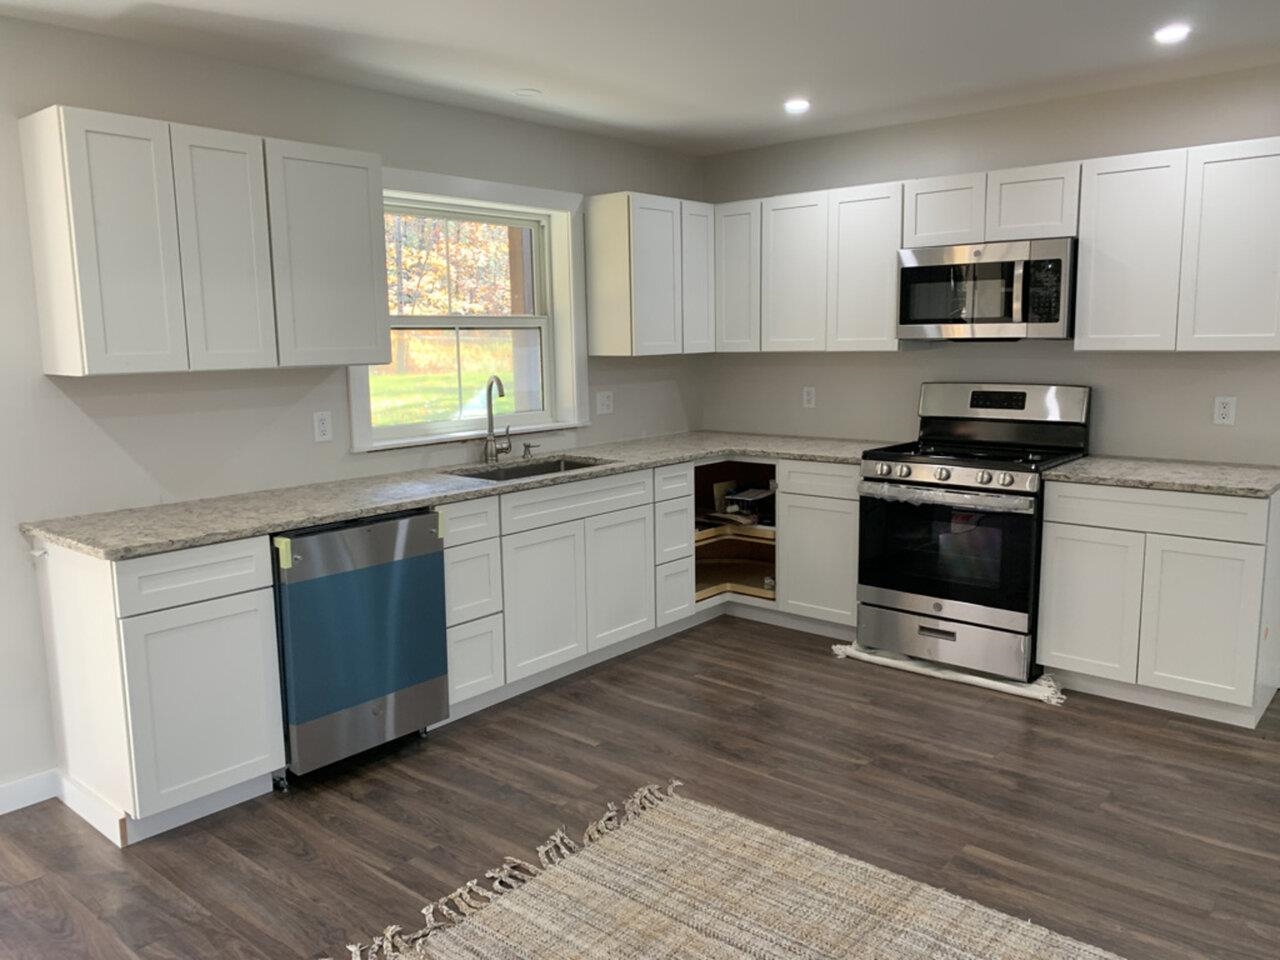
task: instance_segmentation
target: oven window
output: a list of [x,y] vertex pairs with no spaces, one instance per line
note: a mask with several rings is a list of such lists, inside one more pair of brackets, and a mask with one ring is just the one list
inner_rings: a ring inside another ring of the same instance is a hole
[[1034,571],[1037,561],[1037,520],[1033,515],[977,512],[946,505],[901,503],[864,496],[861,502],[859,582],[867,586],[1030,614]]

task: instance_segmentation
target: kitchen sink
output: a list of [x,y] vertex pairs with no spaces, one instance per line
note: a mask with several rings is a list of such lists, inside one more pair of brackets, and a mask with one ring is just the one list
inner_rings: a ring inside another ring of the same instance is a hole
[[495,481],[511,480],[572,471],[607,464],[613,462],[594,458],[563,456],[557,457],[515,461],[503,464],[460,467],[443,471],[455,475]]

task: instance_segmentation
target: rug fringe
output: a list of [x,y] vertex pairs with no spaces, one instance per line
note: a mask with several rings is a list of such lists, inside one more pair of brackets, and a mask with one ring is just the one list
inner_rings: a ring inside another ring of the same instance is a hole
[[384,960],[408,949],[438,930],[454,926],[530,880],[674,797],[676,789],[684,785],[681,780],[671,779],[665,789],[656,784],[643,785],[624,801],[621,814],[613,802],[608,802],[604,815],[587,826],[580,844],[568,836],[562,826],[535,850],[541,867],[513,857],[506,857],[502,865],[482,875],[492,883],[487,891],[478,880],[472,880],[422,909],[427,924],[419,930],[405,934],[399,925],[388,926],[368,944],[348,944],[351,960]]

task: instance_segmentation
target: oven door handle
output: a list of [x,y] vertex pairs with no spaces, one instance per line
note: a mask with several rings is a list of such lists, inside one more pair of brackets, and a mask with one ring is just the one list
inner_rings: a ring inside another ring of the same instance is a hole
[[952,506],[977,512],[1008,513],[1034,515],[1036,511],[1036,499],[1032,496],[928,488],[902,484],[863,480],[859,486],[860,497],[918,505],[935,505]]

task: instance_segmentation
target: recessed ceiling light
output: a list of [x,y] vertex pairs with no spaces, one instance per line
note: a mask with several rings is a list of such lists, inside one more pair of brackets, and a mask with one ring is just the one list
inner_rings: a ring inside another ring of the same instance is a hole
[[810,103],[807,99],[800,97],[787,99],[784,104],[784,110],[791,115],[802,115],[809,111],[810,107]]
[[1190,25],[1186,23],[1176,22],[1164,26],[1155,31],[1154,38],[1157,43],[1168,45],[1180,43],[1188,37],[1191,31]]
[[540,96],[543,92],[537,88],[527,87],[522,88],[518,88],[512,91],[515,96],[529,98]]

